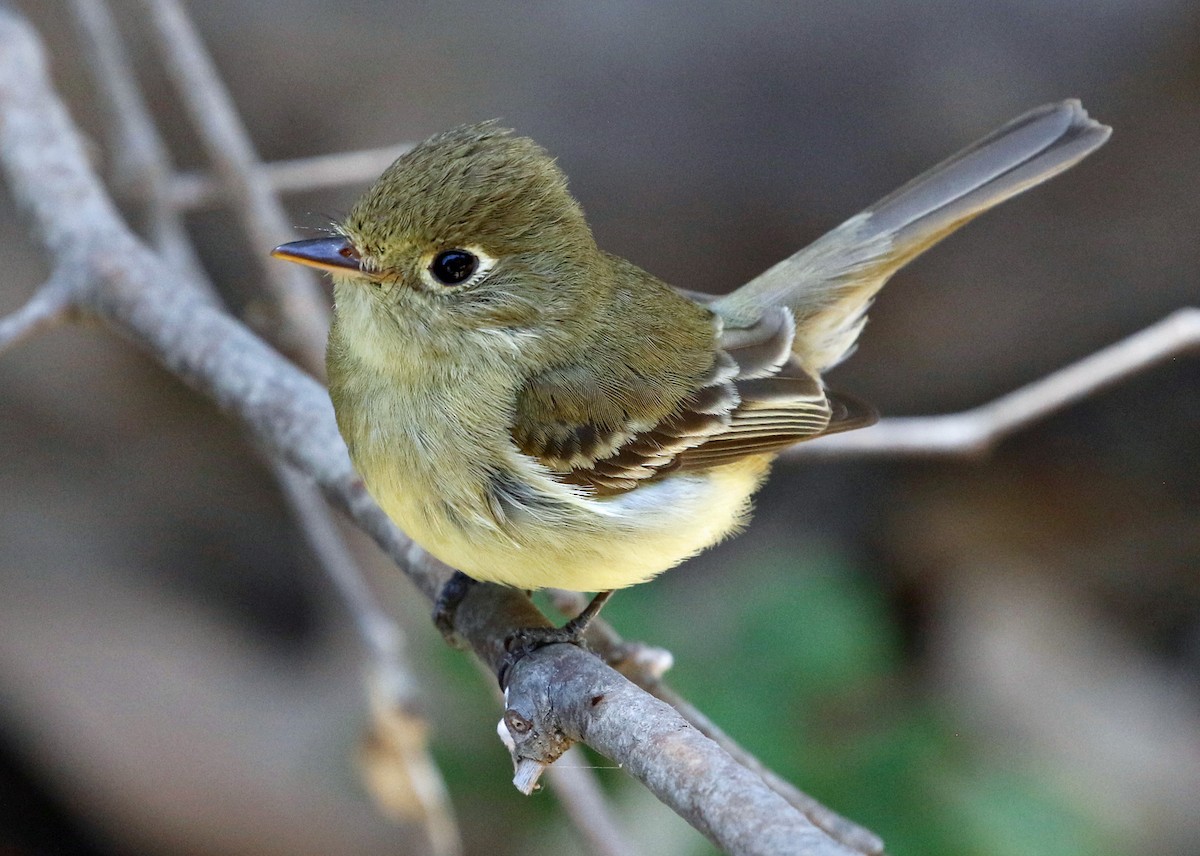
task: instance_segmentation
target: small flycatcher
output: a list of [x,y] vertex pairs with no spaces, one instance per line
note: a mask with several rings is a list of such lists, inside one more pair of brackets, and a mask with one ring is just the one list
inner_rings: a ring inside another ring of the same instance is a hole
[[1072,100],[1032,110],[917,178],[738,290],[718,299],[674,288],[632,264],[599,249],[561,171],[541,147],[491,123],[461,127],[428,139],[392,164],[337,227],[338,236],[284,244],[273,255],[332,272],[336,309],[327,354],[329,386],[340,430],[369,491],[397,524],[430,553],[473,578],[530,589],[550,586],[601,592],[643,582],[739,530],[775,453],[795,443],[871,423],[871,409],[826,390],[821,375],[851,353],[873,296],[896,270],[980,213],[1072,166],[1105,142],[1110,133]]

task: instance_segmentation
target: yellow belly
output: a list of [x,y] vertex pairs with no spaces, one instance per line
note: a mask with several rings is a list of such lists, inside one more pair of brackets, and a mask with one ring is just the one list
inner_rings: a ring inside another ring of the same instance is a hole
[[435,484],[427,484],[369,466],[364,469],[368,488],[391,518],[411,537],[434,556],[474,578],[529,589],[556,587],[583,592],[623,588],[649,579],[736,532],[748,518],[751,496],[768,471],[770,456],[758,456],[703,472],[673,475],[618,496],[600,499],[576,495],[556,484],[550,485],[550,499],[527,513],[499,513],[482,489],[476,502],[448,501]]

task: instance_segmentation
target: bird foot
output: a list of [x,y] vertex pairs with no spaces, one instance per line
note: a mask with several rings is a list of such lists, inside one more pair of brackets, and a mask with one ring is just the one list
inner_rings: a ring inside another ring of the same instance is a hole
[[453,647],[461,647],[454,626],[457,611],[470,589],[477,581],[460,571],[455,571],[444,584],[435,603],[432,617],[435,625],[447,643]]
[[542,627],[522,628],[509,633],[504,642],[505,653],[497,669],[497,679],[502,690],[506,689],[514,666],[531,653],[549,645],[561,643],[573,644],[587,651],[584,635],[590,623],[611,596],[611,591],[599,592],[581,613],[560,628]]
[[571,627],[572,621],[560,628],[540,627],[523,628],[510,633],[504,640],[504,654],[497,668],[497,679],[502,690],[506,689],[514,666],[530,654],[546,646],[559,643],[572,644],[587,650],[582,630]]

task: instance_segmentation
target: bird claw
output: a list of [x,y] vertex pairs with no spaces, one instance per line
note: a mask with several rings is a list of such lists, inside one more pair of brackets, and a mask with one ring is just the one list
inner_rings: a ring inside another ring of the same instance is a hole
[[506,636],[503,645],[505,652],[497,668],[497,677],[501,690],[506,689],[514,666],[526,657],[538,650],[549,645],[562,643],[575,645],[585,650],[589,650],[583,637],[586,626],[572,621],[561,627],[533,627],[514,630]]

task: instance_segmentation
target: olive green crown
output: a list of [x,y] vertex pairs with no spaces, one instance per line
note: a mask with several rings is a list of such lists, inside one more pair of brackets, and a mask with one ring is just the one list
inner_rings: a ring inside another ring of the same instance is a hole
[[344,225],[347,234],[359,242],[363,253],[374,256],[405,244],[425,249],[481,244],[494,254],[533,251],[546,246],[548,237],[556,233],[574,238],[589,234],[582,211],[568,191],[566,177],[543,148],[492,121],[461,126],[430,138],[396,160],[354,207]]

